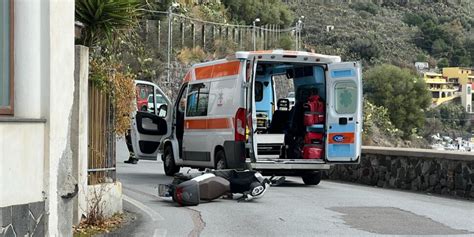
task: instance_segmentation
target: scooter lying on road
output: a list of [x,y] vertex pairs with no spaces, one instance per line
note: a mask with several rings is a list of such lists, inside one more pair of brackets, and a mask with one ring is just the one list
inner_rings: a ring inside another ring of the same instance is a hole
[[[265,178],[259,173],[254,171],[220,170],[215,171],[191,174],[186,174],[178,173],[171,184],[159,184],[159,196],[164,197],[172,197],[173,201],[182,206],[194,206],[199,204],[201,200],[210,201],[225,195],[232,197],[233,194],[243,194],[238,200],[248,201],[254,199],[262,197],[272,183],[272,179]],[[277,182],[283,182],[285,177],[281,177]]]

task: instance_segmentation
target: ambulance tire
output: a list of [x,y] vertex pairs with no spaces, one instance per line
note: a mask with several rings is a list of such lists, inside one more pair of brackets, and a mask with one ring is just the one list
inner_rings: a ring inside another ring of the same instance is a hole
[[216,152],[216,167],[215,165],[216,170],[228,169],[227,168],[227,164],[225,154],[223,150],[220,150]]
[[302,178],[305,185],[318,185],[320,183],[322,174],[320,173],[322,172],[316,171],[318,172],[313,172],[302,175]]
[[179,166],[176,166],[174,159],[173,150],[172,152],[172,147],[168,145],[165,149],[164,156],[163,164],[165,173],[168,176],[173,176],[174,174],[179,172],[180,168]]

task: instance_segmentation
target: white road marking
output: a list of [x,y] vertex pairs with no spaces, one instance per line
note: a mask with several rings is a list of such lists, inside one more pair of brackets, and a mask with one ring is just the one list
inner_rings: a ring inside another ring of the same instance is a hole
[[128,202],[135,206],[139,209],[147,214],[153,221],[157,221],[159,220],[161,221],[165,219],[158,213],[149,208],[139,201],[132,198],[126,195],[123,195],[123,199]]
[[154,234],[153,236],[156,237],[166,237],[167,235],[167,230],[165,229],[155,229]]

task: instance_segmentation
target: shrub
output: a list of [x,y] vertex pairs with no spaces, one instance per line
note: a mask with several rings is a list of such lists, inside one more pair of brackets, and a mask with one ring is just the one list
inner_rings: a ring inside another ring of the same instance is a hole
[[357,11],[364,11],[369,13],[373,15],[375,15],[378,13],[379,9],[379,8],[376,4],[370,3],[354,3],[356,4],[351,4],[351,8],[352,8]]
[[372,58],[376,58],[379,56],[380,52],[379,48],[372,41],[368,39],[363,39],[359,38],[355,40],[354,40],[349,47],[350,52],[360,56],[360,58],[367,60],[371,60]]
[[191,49],[186,47],[180,50],[180,51],[177,56],[177,58],[181,63],[188,64],[196,63],[204,61],[206,57],[207,57],[205,52],[203,51],[201,47],[197,46],[197,47]]
[[423,80],[418,78],[410,70],[401,68],[391,65],[379,65],[368,70],[364,75],[364,87],[366,98],[377,106],[382,106],[388,109],[389,116],[391,121],[395,126],[403,131],[405,137],[409,137],[415,129],[422,128],[424,123],[424,115],[423,111],[431,104],[431,97]]

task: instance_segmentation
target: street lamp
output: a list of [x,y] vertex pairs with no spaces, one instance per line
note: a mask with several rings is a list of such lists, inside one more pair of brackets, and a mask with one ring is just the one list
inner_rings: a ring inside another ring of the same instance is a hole
[[296,23],[296,32],[295,30],[296,36],[295,34],[296,40],[296,50],[299,50],[301,42],[301,34],[303,19],[305,18],[304,16],[300,16],[298,19],[298,21]]
[[261,19],[257,18],[253,21],[253,47],[255,52],[256,50],[256,23],[261,21],[259,20]]
[[170,69],[171,71],[170,64],[171,57],[172,41],[172,10],[180,6],[179,5],[178,3],[172,3],[168,8],[168,34],[167,53],[167,83],[170,83],[170,76],[171,74]]

